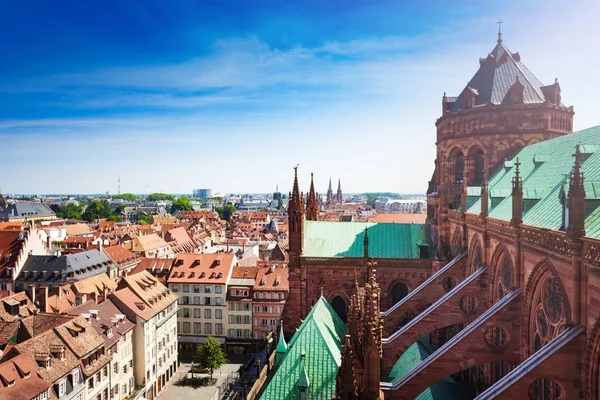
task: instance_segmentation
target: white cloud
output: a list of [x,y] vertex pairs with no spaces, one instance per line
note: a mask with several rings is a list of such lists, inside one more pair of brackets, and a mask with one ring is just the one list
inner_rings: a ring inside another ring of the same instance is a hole
[[[114,117],[0,121],[0,135],[10,139],[18,132],[20,145],[9,152],[9,159],[16,160],[23,147],[31,158],[14,175],[3,177],[2,187],[12,192],[95,192],[116,189],[116,175],[121,174],[124,191],[143,192],[145,185],[174,192],[190,192],[194,186],[210,187],[219,191],[271,191],[278,182],[283,190],[291,183],[291,167],[300,162],[303,184],[307,187],[309,172],[314,171],[319,192],[325,190],[329,176],[341,179],[345,191],[385,190],[411,192],[424,191],[433,169],[435,121],[441,114],[441,93],[458,94],[478,67],[478,57],[486,55],[495,44],[494,23],[498,16],[484,16],[469,20],[451,20],[414,38],[398,37],[369,38],[344,42],[327,41],[315,48],[296,47],[285,50],[273,48],[256,38],[223,39],[215,43],[213,54],[175,64],[123,67],[49,77],[26,85],[57,93],[56,103],[77,110],[88,108],[150,108],[154,111],[121,113]],[[600,85],[595,78],[600,54],[595,42],[595,20],[600,5],[569,3],[569,7],[545,3],[515,6],[507,11],[504,38],[510,49],[521,53],[524,63],[545,83],[559,76],[565,103],[576,105],[576,126],[581,128],[596,124],[595,101]],[[59,170],[82,170],[80,179],[56,180],[56,170],[45,165],[54,163]],[[50,141],[46,132],[56,132]]]

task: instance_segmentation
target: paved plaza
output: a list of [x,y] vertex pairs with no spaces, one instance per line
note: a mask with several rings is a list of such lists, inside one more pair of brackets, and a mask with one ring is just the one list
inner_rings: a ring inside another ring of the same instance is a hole
[[[195,388],[187,386],[178,386],[177,382],[188,374],[191,367],[191,363],[181,363],[179,368],[171,380],[165,387],[157,397],[157,399],[170,400],[210,399],[214,396],[217,390],[230,374],[238,371],[242,363],[230,363],[225,365],[218,370],[214,371],[213,377],[217,379],[217,383],[212,386]],[[194,376],[210,376],[210,374],[194,374]]]

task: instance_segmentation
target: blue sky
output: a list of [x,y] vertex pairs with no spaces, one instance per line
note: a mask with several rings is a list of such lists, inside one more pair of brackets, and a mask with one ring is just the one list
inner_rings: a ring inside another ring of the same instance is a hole
[[284,191],[290,190],[293,165],[300,164],[301,183],[307,189],[310,172],[314,172],[318,191],[325,192],[329,177],[341,178],[345,192],[368,191],[424,192],[433,169],[436,118],[440,117],[442,92],[456,96],[476,71],[479,57],[485,56],[495,45],[498,18],[504,20],[504,41],[545,84],[558,76],[565,103],[576,106],[576,129],[599,124],[595,103],[600,87],[597,70],[600,52],[595,39],[599,3],[590,1],[460,1],[312,1],[294,2],[268,1],[52,1],[5,1],[0,14],[0,55],[0,139],[4,145],[0,162],[2,191],[12,193],[83,193],[117,191],[117,176],[121,175],[122,191],[141,193],[150,185],[149,191],[190,192],[193,188],[209,187],[222,192],[271,192],[277,183]]

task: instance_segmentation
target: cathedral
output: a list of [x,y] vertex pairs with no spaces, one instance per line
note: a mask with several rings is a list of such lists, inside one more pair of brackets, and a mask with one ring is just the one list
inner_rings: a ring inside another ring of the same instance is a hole
[[[290,339],[304,329],[305,319],[342,320],[345,328],[331,322],[327,342],[337,363],[337,377],[328,396],[319,395],[319,387],[308,384],[319,373],[313,369],[302,369],[303,395],[288,398],[387,399],[600,399],[600,126],[572,133],[574,108],[563,104],[558,80],[544,86],[523,63],[520,54],[507,49],[499,32],[496,45],[486,57],[479,59],[479,69],[457,97],[442,96],[442,115],[436,122],[437,132],[435,169],[427,191],[427,224],[402,224],[319,221],[318,200],[312,182],[307,196],[300,192],[297,169],[289,204],[289,292],[281,336]],[[317,317],[311,309],[334,310],[335,318],[323,311]],[[311,350],[301,355],[302,363],[311,361]]]

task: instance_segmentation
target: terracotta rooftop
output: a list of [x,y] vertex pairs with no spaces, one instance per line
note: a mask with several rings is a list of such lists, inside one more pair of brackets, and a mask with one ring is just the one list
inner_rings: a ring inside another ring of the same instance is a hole
[[170,293],[166,286],[161,283],[147,271],[143,271],[123,278],[122,283],[126,287],[113,293],[110,298],[116,298],[118,305],[119,301],[140,317],[147,320],[173,303],[177,300],[177,296]]
[[175,242],[173,248],[176,253],[191,252],[195,251],[198,246],[196,242],[192,239],[186,231],[184,227],[181,226],[168,231],[165,236],[165,240],[169,242]]
[[170,283],[193,283],[216,284],[226,284],[232,272],[233,267],[237,260],[233,254],[179,254],[176,259],[170,274],[167,280]]
[[123,265],[127,265],[135,262],[140,260],[141,258],[134,253],[127,249],[118,245],[107,247],[103,249],[110,259],[114,262],[120,266]]
[[138,252],[143,252],[150,251],[162,248],[168,246],[168,243],[157,235],[156,233],[152,233],[147,235],[139,236],[133,240],[133,251]]
[[79,359],[84,358],[104,344],[104,340],[102,338],[92,327],[89,321],[86,320],[83,316],[79,316],[64,324],[60,325],[54,329],[55,331],[62,339]]
[[147,271],[160,280],[165,281],[175,261],[174,259],[143,258],[142,258],[140,263],[129,273],[132,274],[136,274],[142,271]]
[[31,354],[25,353],[16,356],[0,364],[0,397],[4,400],[28,400],[34,398],[51,387],[51,383],[43,380],[37,374],[37,364],[34,358]]
[[6,277],[10,277],[8,267],[12,267],[16,261],[22,246],[24,240],[28,232],[24,231],[11,229],[9,230],[0,230],[0,276]]
[[31,301],[25,292],[19,292],[3,298],[0,301],[0,320],[8,322],[20,319],[34,314],[37,312],[37,308]]
[[255,282],[254,289],[256,291],[289,291],[289,280],[288,282],[289,270],[286,264],[282,263],[275,263],[263,262],[258,264],[258,271]]

